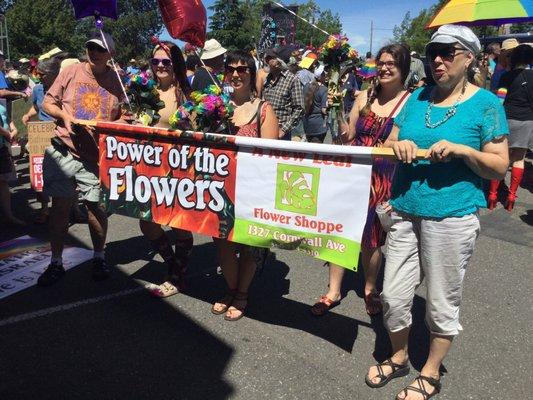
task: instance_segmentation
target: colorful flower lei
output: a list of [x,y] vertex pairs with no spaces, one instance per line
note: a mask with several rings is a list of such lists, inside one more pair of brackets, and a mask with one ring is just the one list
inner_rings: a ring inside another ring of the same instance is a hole
[[172,128],[176,129],[184,122],[189,122],[193,129],[199,131],[216,131],[221,124],[229,119],[233,114],[234,108],[230,101],[229,96],[221,91],[219,87],[215,85],[211,85],[202,92],[196,90],[189,95],[190,99],[179,107],[174,114],[170,116],[169,121]]
[[156,88],[157,82],[146,72],[142,72],[138,74],[126,75],[124,79],[124,84],[131,107],[131,111],[135,114],[137,120],[146,126],[151,126],[156,124],[160,118],[159,111],[166,106],[160,98],[159,93]]

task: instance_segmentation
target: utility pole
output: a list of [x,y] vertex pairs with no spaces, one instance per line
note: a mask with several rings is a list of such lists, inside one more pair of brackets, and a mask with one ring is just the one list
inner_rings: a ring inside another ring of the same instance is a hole
[[370,23],[370,50],[369,48],[370,53],[372,53],[373,37],[373,20],[371,20]]

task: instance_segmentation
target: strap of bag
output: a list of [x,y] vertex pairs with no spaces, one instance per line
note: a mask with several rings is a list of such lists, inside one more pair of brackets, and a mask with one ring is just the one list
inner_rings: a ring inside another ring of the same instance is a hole
[[259,139],[261,136],[261,119],[262,107],[265,102],[266,101],[262,100],[259,103],[258,108],[256,114],[257,127],[258,135]]
[[395,113],[408,95],[410,94],[407,90],[394,107],[393,109],[387,118],[381,126],[380,126],[372,144],[373,148],[378,142],[381,138],[390,120],[391,120]]

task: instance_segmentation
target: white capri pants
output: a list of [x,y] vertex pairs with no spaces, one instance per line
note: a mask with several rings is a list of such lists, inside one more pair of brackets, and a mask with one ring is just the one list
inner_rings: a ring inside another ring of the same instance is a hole
[[388,234],[388,242],[383,291],[381,295],[384,308],[384,324],[390,332],[397,332],[412,325],[411,311],[415,290],[425,277],[427,287],[425,320],[430,331],[435,334],[446,336],[456,336],[462,329],[459,320],[459,310],[462,297],[463,279],[467,265],[473,253],[475,242],[480,230],[479,220],[477,214],[471,214],[461,217],[452,217],[441,219],[428,219],[392,212],[393,224]]

